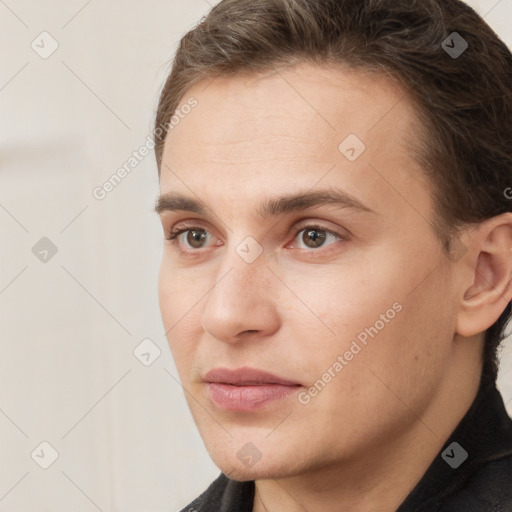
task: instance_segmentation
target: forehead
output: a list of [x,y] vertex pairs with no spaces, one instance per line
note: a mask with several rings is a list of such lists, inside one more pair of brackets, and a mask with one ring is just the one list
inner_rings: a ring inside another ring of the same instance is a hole
[[[423,177],[410,153],[407,141],[415,131],[416,123],[415,113],[406,91],[393,79],[384,75],[346,68],[337,68],[307,64],[302,64],[261,75],[239,75],[203,80],[188,90],[181,100],[181,106],[194,97],[198,105],[170,130],[165,142],[161,175],[161,190],[195,191],[207,195],[214,193],[253,194],[259,191],[269,194],[277,188],[311,187],[320,180],[330,185],[339,185],[362,194],[375,194],[382,189],[387,176],[399,187],[406,189],[419,184]],[[350,154],[347,146],[354,146],[356,159],[347,158]]]
[[[382,73],[339,66],[302,63],[284,68],[277,68],[263,74],[251,74],[247,72],[237,75],[204,79],[187,90],[180,102],[178,112],[191,96],[197,98],[203,121],[211,120],[221,112],[237,112],[237,119],[227,118],[215,119],[216,123],[225,121],[233,125],[238,121],[237,130],[247,121],[255,121],[255,116],[267,118],[283,115],[283,122],[297,131],[315,121],[329,128],[342,132],[345,127],[354,130],[361,126],[360,135],[365,135],[361,130],[373,127],[393,109],[395,122],[399,117],[408,118],[413,112],[404,88],[394,79]],[[171,130],[170,136],[179,134],[180,130],[176,128]],[[293,124],[295,119],[303,120],[301,127]],[[209,136],[219,131],[210,126]],[[227,123],[223,122],[224,130]]]

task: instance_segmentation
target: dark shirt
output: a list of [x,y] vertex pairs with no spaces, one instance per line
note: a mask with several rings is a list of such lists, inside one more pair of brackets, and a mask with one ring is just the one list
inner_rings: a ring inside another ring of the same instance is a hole
[[[512,512],[512,420],[508,415],[501,394],[494,384],[486,387],[480,387],[474,401],[452,434],[420,480],[395,512]],[[195,500],[180,512],[252,512],[255,488],[254,481],[241,482],[230,479],[222,474]]]

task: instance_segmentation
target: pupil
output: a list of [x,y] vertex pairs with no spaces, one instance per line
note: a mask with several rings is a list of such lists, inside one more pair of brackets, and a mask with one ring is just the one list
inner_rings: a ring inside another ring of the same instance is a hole
[[304,242],[309,246],[308,242],[313,241],[313,247],[317,247],[321,246],[326,237],[325,234],[321,234],[320,230],[313,229],[305,232],[305,235],[307,239],[308,240],[304,239]]
[[203,238],[204,240],[204,233],[202,233],[198,231],[190,230],[187,238],[188,238],[187,242],[193,247],[199,247],[201,244]]

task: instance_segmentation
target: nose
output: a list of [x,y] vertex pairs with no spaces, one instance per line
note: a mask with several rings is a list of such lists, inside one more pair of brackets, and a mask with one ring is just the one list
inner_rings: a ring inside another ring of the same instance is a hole
[[215,275],[215,282],[203,302],[203,309],[201,315],[201,324],[204,330],[215,339],[228,343],[236,343],[250,335],[251,339],[270,335],[278,330],[280,323],[277,307],[278,299],[277,288],[279,281],[268,267],[263,253],[254,261],[248,264],[233,249],[220,266],[219,270]]

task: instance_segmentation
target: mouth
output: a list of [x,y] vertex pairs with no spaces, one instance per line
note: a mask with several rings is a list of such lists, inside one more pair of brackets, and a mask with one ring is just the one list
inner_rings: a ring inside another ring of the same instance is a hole
[[218,407],[224,410],[241,412],[259,409],[273,401],[283,399],[296,392],[302,385],[297,382],[291,381],[267,372],[247,367],[242,367],[235,370],[230,370],[226,368],[217,368],[212,370],[205,375],[204,380],[207,385],[210,400]]

